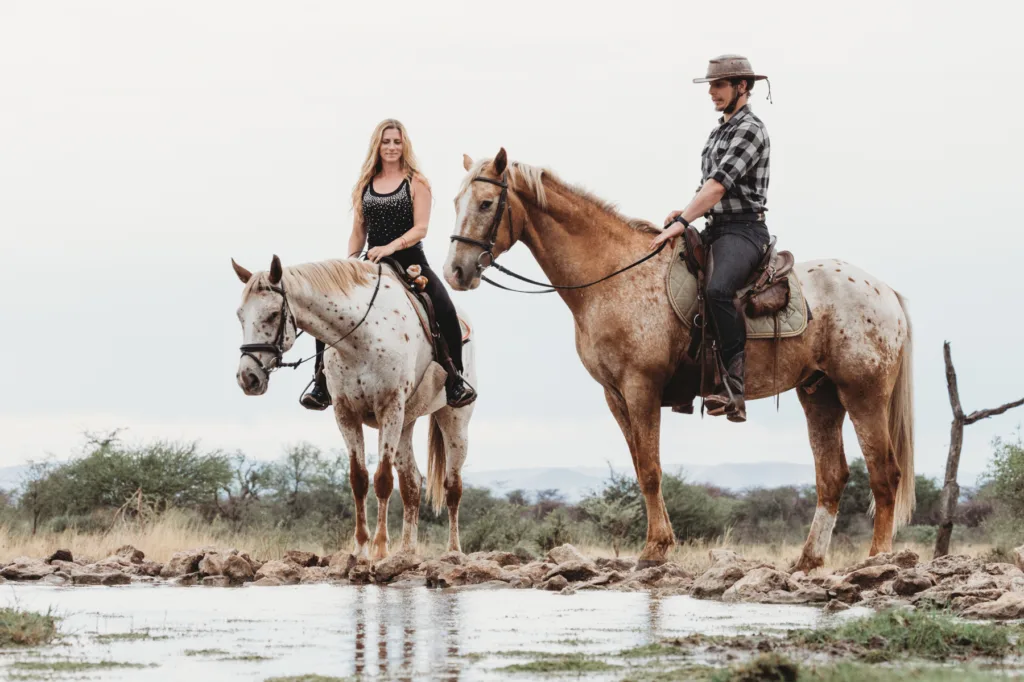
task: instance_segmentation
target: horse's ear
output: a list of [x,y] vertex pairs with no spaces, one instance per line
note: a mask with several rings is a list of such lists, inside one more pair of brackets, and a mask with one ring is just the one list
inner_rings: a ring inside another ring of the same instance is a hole
[[252,277],[252,273],[234,261],[233,257],[231,260],[233,268],[236,274],[240,280],[243,284],[247,284]]
[[506,150],[502,147],[494,159],[493,166],[496,174],[500,175],[505,172],[507,165],[507,155]]
[[463,153],[463,164],[466,171],[470,170],[473,164],[473,160],[467,155]]
[[270,280],[271,284],[276,285],[280,283],[283,273],[281,262],[276,253],[273,257],[270,269]]

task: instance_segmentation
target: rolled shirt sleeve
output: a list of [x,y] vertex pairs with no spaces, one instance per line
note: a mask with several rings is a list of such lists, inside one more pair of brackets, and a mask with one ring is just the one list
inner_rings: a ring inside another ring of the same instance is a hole
[[727,191],[733,187],[737,179],[745,175],[748,171],[756,166],[765,147],[765,137],[762,127],[750,121],[744,121],[737,128],[732,136],[729,144],[709,178],[717,181],[723,185]]

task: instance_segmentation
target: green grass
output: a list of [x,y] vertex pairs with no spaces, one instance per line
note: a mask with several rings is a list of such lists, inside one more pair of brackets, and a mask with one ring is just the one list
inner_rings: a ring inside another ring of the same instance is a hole
[[681,656],[687,654],[681,647],[670,644],[662,643],[651,643],[653,644],[644,645],[621,651],[617,655],[624,658],[652,658],[666,656]]
[[313,674],[307,674],[305,675],[268,678],[263,682],[348,682],[350,678],[324,676]]
[[517,673],[571,673],[602,672],[613,671],[621,667],[585,656],[575,654],[564,656],[551,656],[526,663],[510,665],[497,669],[502,672]]
[[[989,672],[971,668],[955,667],[889,666],[885,665],[856,663],[843,663],[812,666],[800,666],[786,658],[775,654],[768,654],[725,670],[719,670],[710,676],[711,682],[888,682],[895,679],[917,682],[989,682],[1006,679],[1005,673]],[[637,678],[643,682],[659,678]],[[678,679],[708,679],[683,677]]]
[[154,665],[109,661],[90,662],[86,661],[56,660],[52,661],[16,661],[10,667],[17,670],[30,671],[61,672],[79,672],[106,669],[125,668],[140,668],[155,667]]
[[270,657],[254,654],[241,654],[243,655],[221,657],[216,660],[221,661],[229,661],[254,662],[272,660],[272,657]]
[[57,619],[48,612],[44,614],[37,613],[10,608],[1,608],[0,613],[0,648],[35,646],[50,643],[57,635]]
[[947,615],[924,611],[890,610],[861,619],[853,620],[834,628],[796,631],[790,635],[790,642],[811,646],[832,645],[836,646],[853,645],[851,653],[859,658],[873,662],[887,661],[908,656],[939,661],[955,658],[967,658],[975,656],[1002,657],[1020,650],[1020,646],[1011,640],[1012,629],[1004,626],[958,621]]
[[184,655],[189,656],[229,656],[231,652],[219,649],[189,649],[184,651]]
[[168,635],[152,635],[147,631],[135,631],[137,632],[117,633],[113,633],[96,635],[96,640],[100,642],[125,641],[148,640],[160,640],[169,639]]

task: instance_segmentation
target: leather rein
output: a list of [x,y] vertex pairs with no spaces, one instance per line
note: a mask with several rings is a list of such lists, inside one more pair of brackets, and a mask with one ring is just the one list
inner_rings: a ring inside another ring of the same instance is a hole
[[551,293],[561,290],[577,290],[587,288],[603,282],[627,271],[657,256],[665,247],[668,242],[663,242],[657,249],[638,260],[597,280],[588,283],[575,285],[558,285],[536,281],[518,274],[497,263],[493,252],[502,221],[503,213],[507,213],[510,245],[514,240],[511,205],[508,201],[508,175],[507,170],[502,173],[501,181],[481,176],[475,177],[471,182],[484,182],[495,185],[501,188],[494,216],[485,241],[459,235],[451,235],[451,241],[465,243],[475,246],[483,250],[477,260],[478,273],[492,266],[499,271],[520,281],[544,288],[530,291],[512,288],[494,281],[482,274],[481,279],[491,285],[510,292],[529,294],[542,294]]
[[[249,357],[257,364],[267,377],[275,370],[282,367],[297,368],[306,362],[317,357],[321,353],[315,353],[310,356],[294,362],[283,362],[284,349],[283,344],[286,333],[287,324],[290,320],[295,328],[295,317],[291,313],[282,278],[280,286],[270,285],[270,290],[281,295],[282,301],[279,316],[279,324],[273,343],[262,343],[244,344],[240,346],[240,352],[243,357]],[[324,351],[335,346],[340,343],[353,333],[365,322],[374,304],[379,291],[382,278],[382,265],[378,263],[377,280],[372,297],[366,310],[361,319],[346,333],[329,345],[325,346]],[[273,361],[266,366],[255,353],[261,352],[273,354]],[[304,332],[297,330],[296,339]]]

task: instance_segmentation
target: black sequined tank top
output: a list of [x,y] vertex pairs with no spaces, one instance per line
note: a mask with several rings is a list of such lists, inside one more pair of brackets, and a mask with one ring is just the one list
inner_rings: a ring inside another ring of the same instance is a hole
[[[377,193],[373,188],[372,178],[362,195],[362,214],[369,247],[384,246],[401,237],[413,227],[414,219],[412,198],[408,179],[404,180],[397,189],[392,192],[384,194]],[[398,251],[393,255],[404,265],[406,261],[417,262],[425,259],[422,244],[418,243],[411,247]]]

